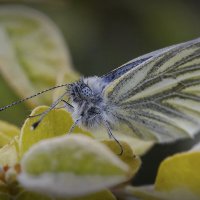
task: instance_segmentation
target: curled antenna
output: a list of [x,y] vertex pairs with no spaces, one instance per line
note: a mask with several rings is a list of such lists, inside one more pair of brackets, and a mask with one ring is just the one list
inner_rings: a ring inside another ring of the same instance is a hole
[[56,86],[55,86],[39,92],[33,95],[26,98],[22,99],[18,101],[16,101],[12,103],[0,108],[0,111],[2,111],[16,105],[28,100],[44,93],[55,89],[58,88],[63,87],[68,85],[70,84],[64,84]]

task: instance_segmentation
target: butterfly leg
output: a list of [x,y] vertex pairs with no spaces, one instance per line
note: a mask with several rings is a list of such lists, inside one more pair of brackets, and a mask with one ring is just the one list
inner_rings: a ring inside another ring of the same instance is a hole
[[82,116],[78,118],[71,127],[68,132],[68,134],[71,134],[74,129],[78,124],[80,121],[82,117]]
[[41,114],[38,115],[40,116],[39,120],[32,124],[32,128],[33,130],[36,129],[46,115],[47,114],[56,107],[59,102],[60,104],[60,100],[61,102],[62,100],[66,94],[66,92],[58,98],[48,109]]
[[61,101],[65,104],[64,105],[58,108],[66,108],[68,112],[69,111],[70,113],[74,112],[74,108],[71,104],[66,101],[67,100],[62,99]]
[[120,153],[117,155],[122,155],[123,153],[123,148],[121,144],[113,134],[109,125],[107,121],[102,117],[102,119],[106,128],[110,139],[113,138],[118,145],[119,145],[120,149]]

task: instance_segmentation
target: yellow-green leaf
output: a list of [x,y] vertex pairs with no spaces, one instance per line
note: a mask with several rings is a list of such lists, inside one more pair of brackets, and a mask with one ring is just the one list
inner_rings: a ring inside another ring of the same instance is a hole
[[[126,142],[132,149],[135,155],[139,156],[143,155],[149,150],[152,148],[155,142],[153,141],[145,141],[134,137],[122,132],[113,131],[113,134],[118,140]],[[108,134],[107,131],[101,130],[95,130],[94,135],[97,139],[102,140],[102,139],[105,140],[105,138],[108,138]]]
[[22,186],[30,190],[53,195],[55,196],[70,197],[82,196],[99,191],[107,187],[114,186],[127,180],[129,176],[129,167],[123,162],[111,151],[104,145],[90,138],[90,137],[80,134],[78,135],[70,135],[44,140],[36,144],[23,156],[21,164],[22,168],[22,172],[19,176],[18,179]]
[[169,157],[162,162],[159,168],[154,186],[148,187],[127,187],[126,192],[130,193],[135,196],[143,200],[179,200],[177,199],[186,200],[200,200],[200,175],[199,171],[200,161],[200,151],[189,151],[191,152],[179,153]]
[[158,171],[157,177],[155,183],[155,190],[160,191],[170,191],[174,190],[179,189],[187,190],[200,198],[200,175],[199,171],[200,167],[200,152],[189,152],[187,153],[180,153],[170,157],[164,160],[161,164]]
[[7,194],[1,193],[0,194],[0,199],[3,200],[10,200],[11,198],[12,197]]
[[18,196],[14,198],[17,200],[52,200],[52,198],[45,195],[40,194],[31,192],[29,191],[23,191],[18,195],[16,195]]
[[[40,141],[41,140],[62,135],[67,134],[73,123],[70,113],[69,113],[63,109],[54,109],[45,116],[45,117],[36,129],[34,130],[31,128],[34,122],[36,122],[39,118],[40,117],[29,118],[26,120],[22,128],[20,138],[20,154],[22,155],[34,144]],[[49,108],[46,106],[41,106],[36,108],[32,111],[31,116],[33,116],[42,113]],[[90,133],[81,129],[77,127],[72,131],[78,133],[76,132],[82,133],[87,135],[91,135]]]
[[[33,94],[42,89],[53,86],[58,83],[58,79],[65,81],[71,81],[78,77],[77,73],[71,68],[71,61],[67,47],[62,35],[54,23],[46,16],[37,10],[24,6],[10,6],[1,6],[0,11],[0,44],[1,42],[0,51],[0,71],[2,75],[8,82],[11,87],[20,97],[25,97]],[[51,95],[46,95],[38,99],[33,99],[29,101],[35,104],[48,103],[52,100]],[[63,77],[67,76],[67,80]]]
[[5,165],[11,166],[14,165],[19,162],[19,161],[18,144],[16,140],[18,140],[14,138],[10,143],[6,145],[1,148],[0,149],[0,165],[4,166]]
[[108,190],[103,190],[105,191],[96,192],[98,193],[91,194],[84,196],[73,198],[57,199],[55,200],[116,200],[115,196]]
[[10,142],[14,137],[19,135],[20,131],[19,128],[11,124],[4,121],[0,121],[0,147],[2,147]]
[[116,137],[120,140],[124,141],[129,144],[129,145],[133,150],[135,154],[136,155],[141,156],[145,154],[147,152],[153,147],[154,143],[154,141],[146,141],[141,139],[135,138],[131,136],[123,135],[123,133],[119,133],[121,134],[117,134]]
[[199,197],[194,194],[188,190],[183,189],[175,189],[171,191],[163,191],[161,192],[154,190],[155,189],[151,186],[145,186],[137,187],[127,186],[124,191],[125,195],[132,196],[134,197],[132,198],[137,198],[141,200],[199,200]]
[[72,198],[63,198],[55,197],[52,199],[52,197],[48,197],[48,196],[32,192],[28,191],[24,190],[26,191],[21,192],[16,198],[16,200],[47,200],[116,200],[116,199],[112,193],[108,190],[101,191],[93,194],[91,194],[84,196]]
[[132,149],[126,142],[120,141],[119,141],[122,146],[123,150],[123,151],[122,155],[119,155],[119,154],[121,150],[119,146],[116,142],[117,141],[109,140],[103,140],[105,141],[101,141],[105,144],[124,162],[129,166],[130,170],[130,178],[136,174],[139,169],[141,165],[141,161],[139,157],[134,154]]

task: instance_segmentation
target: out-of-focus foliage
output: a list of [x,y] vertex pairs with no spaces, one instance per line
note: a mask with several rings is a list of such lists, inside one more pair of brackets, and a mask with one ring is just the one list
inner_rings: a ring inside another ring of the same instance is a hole
[[176,154],[164,160],[161,164],[158,171],[154,186],[142,187],[128,187],[124,190],[129,193],[129,192],[133,194],[137,197],[143,200],[176,200],[180,199],[187,200],[196,200],[200,199],[200,190],[199,192],[200,184],[200,177],[199,173],[200,159],[200,152],[197,150],[193,151]]
[[[153,147],[154,143],[154,141],[146,141],[136,138],[129,136],[125,134],[120,134],[122,133],[118,132],[113,131],[113,133],[117,139],[125,142],[128,143],[131,148],[133,148],[134,153],[137,155],[141,156],[145,154],[147,152]],[[107,132],[106,132],[99,131],[95,132],[95,137],[100,139],[102,138],[106,138],[107,136]]]
[[83,135],[71,135],[69,136],[65,136],[49,139],[36,144],[24,155],[21,162],[22,172],[19,176],[19,181],[25,188],[47,194],[49,195],[65,197],[81,196],[100,191],[107,187],[110,187],[127,180],[130,168],[124,163],[104,145],[90,138]]
[[[128,180],[137,172],[140,166],[140,159],[134,156],[132,150],[126,143],[122,143],[124,150],[124,155],[121,157],[116,156],[117,152],[114,142],[104,142],[113,150],[111,151],[104,145],[92,139],[82,136],[66,136],[54,139],[56,137],[66,134],[69,130],[73,123],[72,119],[69,113],[62,109],[55,109],[48,114],[36,130],[31,130],[31,126],[38,120],[40,116],[27,119],[24,124],[20,132],[16,126],[3,122],[0,123],[1,138],[0,161],[2,168],[1,175],[0,190],[2,198],[11,198],[12,195],[17,199],[49,199],[49,194],[63,197],[61,198],[81,196],[81,199],[115,199],[111,192],[104,189]],[[57,83],[61,84],[65,81],[69,82],[76,79],[78,76],[67,64],[69,60],[62,38],[55,26],[51,21],[40,13],[25,7],[1,7],[2,11],[0,15],[0,39],[2,42],[1,57],[1,72],[7,82],[17,93],[23,97],[33,91],[37,88],[54,85]],[[31,116],[37,115],[46,111],[48,107],[43,106],[35,109],[31,114]],[[73,131],[88,135],[92,138],[92,134],[77,127]],[[22,185],[34,192],[28,192],[18,185],[18,179]],[[17,163],[20,163],[18,170],[16,170]],[[42,193],[37,195],[34,191]],[[2,51],[4,46],[6,51]]]
[[[49,18],[33,9],[21,6],[15,6],[0,6],[0,44],[1,42],[0,51],[0,69],[1,75],[10,87],[5,93],[17,94],[20,98],[24,98],[38,92],[39,91],[55,85],[62,82],[71,82],[79,77],[77,73],[72,70],[70,57],[63,38],[56,26]],[[27,102],[31,105],[44,104],[52,102],[52,94],[44,95],[38,99],[31,99]],[[7,95],[1,97],[4,103],[4,97],[8,101]],[[9,119],[16,118],[16,113],[15,116]],[[5,112],[5,119],[7,114],[6,112]],[[18,119],[12,119],[16,121]]]
[[[35,131],[30,131],[30,124],[34,122],[34,119],[28,119],[25,123],[21,133],[21,139],[15,143],[15,153],[9,149],[6,153],[0,150],[1,166],[13,166],[10,168],[4,167],[0,174],[0,191],[6,199],[14,187],[15,196],[20,199],[32,199],[37,196],[37,200],[44,199],[49,199],[48,194],[61,195],[62,197],[54,199],[58,200],[68,200],[73,196],[78,196],[74,199],[100,199],[100,197],[106,199],[116,199],[108,190],[104,190],[105,186],[111,186],[128,180],[135,175],[140,167],[140,160],[125,142],[120,141],[124,151],[123,155],[117,155],[119,152],[119,146],[113,141],[107,140],[103,141],[109,148],[88,136],[84,136],[83,130],[79,129],[81,135],[71,135],[59,136],[64,134],[65,120],[70,122],[71,118],[65,110],[54,110],[46,116],[46,120],[39,125],[35,141],[33,137]],[[168,158],[162,162],[158,171],[157,177],[154,185],[150,187],[136,187],[123,185],[119,188],[115,187],[114,194],[118,197],[122,197],[125,199],[131,196],[146,200],[163,200],[180,199],[188,200],[192,199],[196,200],[200,198],[199,189],[200,185],[199,170],[200,154],[198,150],[198,144],[193,151],[177,154]],[[22,162],[19,158],[19,147],[28,146],[22,155]],[[28,192],[20,187],[16,181],[18,174],[20,183],[33,192]],[[8,124],[2,128],[7,132],[9,130],[13,131],[13,126]],[[47,107],[38,107],[33,112],[34,114],[47,109]],[[19,161],[22,165],[21,169],[16,171],[16,165]],[[13,144],[14,139],[1,149]],[[50,127],[52,123],[54,128]],[[22,139],[26,136],[26,140]],[[59,128],[57,126],[64,126]]]
[[20,129],[14,125],[11,124],[4,121],[0,121],[0,165],[2,166],[7,165],[11,166],[17,163],[19,158],[18,151],[18,140],[20,133]]
[[138,171],[141,165],[141,161],[137,155],[126,142],[122,141],[120,141],[121,146],[122,144],[123,150],[123,154],[121,155],[119,154],[121,149],[120,150],[118,143],[117,145],[116,141],[110,140],[103,140],[105,141],[101,141],[105,144],[117,155],[118,155],[119,159],[120,159],[126,163],[130,168],[131,170],[129,172],[129,177],[133,177]]
[[[29,118],[26,120],[22,128],[20,138],[20,154],[22,155],[34,144],[40,141],[41,140],[57,136],[59,136],[67,134],[73,123],[72,119],[69,113],[63,109],[55,109],[48,114],[48,117],[45,117],[44,119],[38,126],[34,131],[31,126],[39,119],[39,117]],[[35,108],[30,115],[33,116],[42,113],[48,109],[47,105]],[[76,133],[84,133],[87,135],[91,136],[91,134],[77,127],[76,126],[73,132]]]
[[[200,184],[200,174],[198,173],[200,164],[200,152],[189,152],[187,153],[183,153],[172,156],[167,159],[160,165],[155,183],[155,190],[160,191],[171,191],[180,189],[181,190],[187,192],[187,191],[194,194],[194,195],[198,195],[198,198],[200,198],[200,190],[199,192]],[[184,194],[183,191],[182,194]]]
[[[37,119],[31,118],[26,120],[22,128],[19,140],[14,138],[6,145],[0,149],[0,159],[2,170],[0,174],[0,192],[9,195],[13,195],[18,199],[33,199],[37,196],[37,199],[49,199],[50,193],[57,200],[57,196],[64,200],[73,197],[77,197],[77,199],[115,199],[111,192],[105,189],[127,181],[136,174],[141,164],[140,160],[134,153],[127,143],[120,141],[124,150],[123,155],[117,156],[119,149],[115,141],[103,140],[103,144],[91,138],[91,134],[80,129],[76,128],[74,133],[70,135],[65,135],[67,130],[72,123],[71,116],[64,110],[60,109],[51,111],[40,124],[36,130],[30,130],[31,126]],[[35,109],[32,114],[37,114],[45,111],[48,107],[42,106]],[[6,131],[9,130],[13,131],[13,126],[8,124],[6,129],[2,126]],[[23,187],[34,192],[31,193],[18,186],[18,180]],[[20,168],[16,171],[16,164],[20,162]],[[76,135],[75,132],[80,132],[81,134]],[[41,193],[41,195],[35,193],[34,191]],[[13,189],[15,193],[10,193]]]
[[17,126],[16,128],[16,126],[4,121],[0,121],[0,147],[2,147],[11,141],[15,136],[19,136],[20,130]]
[[[107,190],[106,190],[90,195],[88,195],[80,197],[70,198],[54,198],[54,200],[103,200],[101,199],[108,200],[116,200],[116,199],[113,194],[109,191]],[[37,194],[32,192],[24,191],[25,192],[21,192],[17,197],[16,200],[36,200],[34,199],[41,200],[52,200],[52,197],[48,197],[45,195]],[[2,200],[4,200],[3,198]]]
[[0,165],[2,166],[7,165],[11,166],[17,163],[19,160],[18,147],[17,138],[13,138],[13,140],[7,144],[0,148]]
[[[51,20],[41,13],[35,10],[27,9],[26,7],[8,6],[9,7],[3,6],[0,9],[0,34],[1,50],[0,48],[1,62],[0,69],[2,74],[17,93],[23,97],[28,96],[40,90],[57,84],[57,78],[66,73],[72,76],[74,75],[71,66],[70,58],[65,44],[61,34],[57,28]],[[42,97],[39,102],[32,98],[29,102],[34,101],[41,103],[51,102],[51,98],[49,95],[45,102]]]
[[132,0],[117,1],[113,0],[107,1],[101,1],[64,0],[60,1],[49,1],[49,3],[39,4],[32,2],[30,5],[48,14],[56,23],[61,29],[70,48],[75,66],[83,75],[101,75],[136,57],[160,48],[199,37],[200,27],[199,19],[200,17],[199,6],[200,8],[200,2],[195,0],[188,1],[184,0],[169,1],[149,0],[132,1]]
[[[22,156],[33,144],[34,144],[43,139],[49,138],[66,134],[70,129],[73,124],[73,121],[70,113],[63,109],[56,109],[51,111],[48,115],[48,117],[45,117],[40,125],[34,130],[30,130],[33,128],[31,127],[39,118],[40,117],[29,118],[26,120],[22,128],[20,138],[22,146],[20,146],[20,151]],[[134,151],[134,154],[138,156],[147,151],[152,147],[153,143],[151,142],[145,142],[137,139],[126,137],[126,135],[121,134],[122,136],[121,137],[119,133],[115,135],[119,140],[123,141],[129,145],[132,149],[127,149],[129,155],[131,156],[133,154],[130,152]],[[107,145],[107,143],[111,145],[115,148],[115,154],[119,154],[120,150],[118,145],[117,147],[114,141],[108,141],[104,139],[108,137],[107,132],[103,130],[102,130],[98,132],[98,133],[105,142]],[[90,133],[88,131],[81,129],[77,126],[76,126],[73,132],[76,133],[83,133],[88,136],[98,138],[96,134]],[[46,106],[41,106],[36,108],[35,108],[30,115],[32,116],[37,115],[43,112],[49,108]],[[40,133],[43,132],[43,134]]]

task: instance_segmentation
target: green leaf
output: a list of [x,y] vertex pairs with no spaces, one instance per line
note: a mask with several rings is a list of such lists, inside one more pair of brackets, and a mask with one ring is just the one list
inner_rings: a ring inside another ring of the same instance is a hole
[[18,195],[16,195],[18,196],[14,198],[17,200],[53,200],[52,198],[45,195],[35,193],[28,191],[24,191],[22,192]]
[[147,141],[140,139],[132,137],[133,136],[124,135],[124,133],[119,133],[115,135],[117,136],[116,137],[120,140],[126,142],[132,149],[135,154],[135,155],[140,156],[141,156],[147,153],[154,145],[154,141]]
[[[135,155],[139,156],[143,155],[149,150],[152,148],[155,142],[153,141],[145,141],[134,137],[127,134],[126,135],[126,130],[125,132],[121,132],[113,131],[113,134],[119,141],[123,141],[127,143],[132,149]],[[94,130],[94,134],[95,138],[99,139],[100,140],[106,140],[104,139],[109,137],[108,136],[107,131],[101,130]]]
[[[20,138],[20,154],[21,156],[34,144],[44,139],[50,138],[67,134],[73,123],[73,121],[70,113],[63,109],[54,109],[45,116],[45,117],[39,125],[35,130],[32,130],[32,126],[34,122],[36,122],[39,118],[40,117],[29,118],[26,120],[22,128]],[[49,108],[46,106],[39,106],[32,111],[31,116],[33,116],[42,113]],[[76,127],[73,132],[78,133],[82,133],[90,136],[92,135],[88,132]]]
[[19,128],[11,124],[4,121],[1,121],[0,119],[0,147],[2,147],[7,144],[12,140],[13,140],[14,137],[19,135],[20,131]]
[[141,161],[139,157],[134,154],[132,149],[127,143],[123,141],[119,141],[122,146],[123,150],[123,154],[121,155],[119,155],[119,153],[121,150],[119,146],[116,142],[117,141],[109,140],[103,140],[105,141],[101,141],[105,144],[116,154],[114,155],[118,155],[119,160],[120,159],[128,165],[130,169],[130,173],[129,177],[131,178],[136,174],[139,169],[141,165]]
[[108,187],[113,186],[128,180],[130,168],[123,162],[104,145],[84,135],[69,135],[67,136],[63,136],[42,141],[36,144],[23,156],[21,164],[22,168],[22,172],[18,178],[19,182],[26,188],[30,190],[55,195],[55,196],[72,197],[81,196],[96,192]]
[[138,199],[143,200],[182,200],[199,200],[199,197],[190,191],[185,188],[177,188],[171,191],[159,191],[155,190],[153,186],[145,186],[137,187],[127,186],[124,190],[124,194],[130,196],[128,197],[133,196],[133,198],[137,197]]
[[[0,112],[0,119],[3,120],[19,125],[21,125],[24,120],[27,116],[27,106],[23,104],[19,104],[18,106]],[[14,92],[8,85],[1,75],[0,76],[0,94],[1,96],[0,107],[2,107],[12,102],[19,100],[19,98]],[[0,62],[1,64],[1,60]]]
[[3,200],[11,200],[11,196],[7,195],[9,194],[0,193],[0,199]]
[[48,200],[116,200],[116,199],[112,193],[108,190],[104,190],[96,193],[84,196],[72,198],[64,198],[54,197],[54,198],[46,196],[41,194],[35,193],[28,191],[24,191],[19,194],[16,198],[16,200]]
[[200,190],[199,192],[200,184],[200,177],[199,173],[200,159],[200,152],[194,150],[189,152],[179,153],[169,157],[160,164],[155,183],[152,187],[128,187],[125,189],[125,193],[130,193],[135,196],[143,200],[175,200],[179,199],[186,200],[200,200]]
[[152,186],[142,186],[136,187],[130,186],[126,186],[124,189],[124,196],[126,196],[126,195],[130,197],[131,195],[133,198],[137,198],[141,200],[168,200],[164,198],[158,193],[157,193],[154,191]]
[[108,190],[103,190],[105,191],[96,192],[98,193],[91,194],[84,196],[73,198],[57,199],[55,200],[116,200],[116,199],[112,193]]
[[19,159],[18,144],[16,140],[17,139],[13,139],[10,143],[6,145],[1,148],[0,149],[0,165],[2,166],[6,165],[11,166],[16,165],[14,164],[18,163]]
[[[10,87],[21,97],[26,97],[35,93],[42,89],[53,86],[57,84],[57,80],[62,81],[69,81],[74,80],[80,76],[71,68],[71,61],[67,47],[62,35],[54,23],[46,16],[40,12],[31,8],[24,6],[10,6],[1,6],[0,11],[0,44],[1,42],[0,51],[0,70],[3,77],[7,80]],[[50,95],[46,95],[38,99],[33,99],[28,102],[33,104],[50,103],[52,99]]]
[[11,166],[15,164],[19,161],[19,150],[18,141],[20,130],[15,126],[9,123],[2,121],[0,121],[0,160],[0,165],[5,166],[3,165],[7,165]]
[[180,153],[170,157],[164,160],[161,164],[159,168],[155,184],[155,190],[160,191],[170,191],[182,188],[183,192],[187,190],[200,198],[200,175],[199,171],[200,161],[200,152],[197,152],[193,151],[195,152]]

